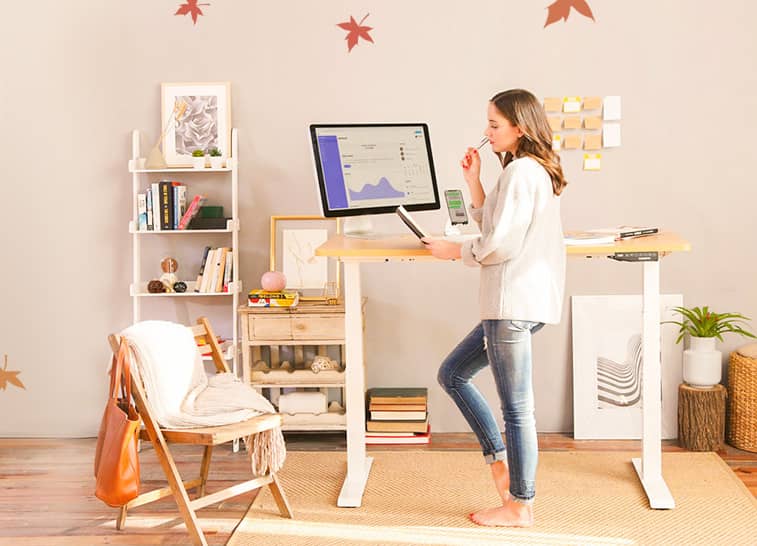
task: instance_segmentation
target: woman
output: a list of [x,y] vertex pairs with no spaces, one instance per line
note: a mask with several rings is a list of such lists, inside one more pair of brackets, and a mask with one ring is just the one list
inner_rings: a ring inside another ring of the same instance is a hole
[[[442,363],[437,379],[458,406],[478,438],[503,505],[470,514],[476,524],[495,526],[529,526],[533,524],[533,504],[538,453],[532,382],[531,336],[546,323],[558,323],[561,317],[565,270],[565,253],[560,216],[560,195],[566,184],[558,156],[552,150],[552,133],[542,106],[529,91],[516,89],[499,93],[491,99],[488,108],[488,125],[485,134],[504,167],[495,188],[486,196],[480,181],[480,157],[475,149],[468,148],[461,164],[472,199],[471,215],[480,226],[481,237],[461,244],[444,240],[423,239],[433,256],[443,259],[462,259],[467,265],[480,266],[480,322]],[[492,411],[470,379],[487,364],[491,367],[501,403],[505,425],[506,449]]]

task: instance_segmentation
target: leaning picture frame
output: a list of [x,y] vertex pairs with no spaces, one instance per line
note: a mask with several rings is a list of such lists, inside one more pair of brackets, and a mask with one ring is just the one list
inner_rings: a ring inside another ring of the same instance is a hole
[[335,303],[339,302],[342,293],[341,280],[341,262],[321,256],[315,256],[315,249],[327,241],[329,237],[341,233],[341,222],[339,218],[326,218],[321,216],[300,215],[296,216],[270,216],[270,261],[269,270],[282,272],[286,278],[286,289],[300,292],[300,301]]
[[180,83],[161,83],[161,126],[163,130],[163,153],[168,167],[192,167],[192,152],[199,149],[207,153],[216,147],[224,159],[230,157],[231,133],[231,121],[230,82],[216,82],[202,83],[180,82]]
[[[642,297],[638,295],[603,295],[599,296],[572,296],[573,385],[574,439],[638,439],[642,437],[642,330]],[[682,380],[682,345],[676,344],[677,326],[670,324],[661,324],[660,356],[661,360],[661,439],[673,439],[677,437],[678,386]],[[660,321],[675,319],[674,307],[683,305],[683,295],[660,295]]]

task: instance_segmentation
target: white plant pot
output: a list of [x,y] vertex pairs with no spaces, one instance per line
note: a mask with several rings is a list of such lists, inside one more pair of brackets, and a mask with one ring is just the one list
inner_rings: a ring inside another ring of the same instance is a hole
[[225,159],[221,156],[210,156],[210,161],[211,167],[215,169],[219,169],[223,168],[224,160]]
[[712,337],[690,337],[689,348],[684,351],[683,358],[683,378],[684,382],[692,386],[699,387],[711,387],[719,383],[721,379],[722,365],[722,357],[721,352],[715,349],[716,338]]
[[193,165],[195,169],[205,169],[206,159],[203,155],[203,157],[194,157],[193,155],[192,159]]

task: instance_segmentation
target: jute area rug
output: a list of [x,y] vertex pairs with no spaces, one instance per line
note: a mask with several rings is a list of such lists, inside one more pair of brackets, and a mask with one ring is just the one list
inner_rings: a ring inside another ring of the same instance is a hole
[[715,453],[663,453],[663,473],[677,504],[674,510],[651,510],[630,461],[634,453],[618,452],[540,452],[534,526],[527,529],[486,528],[477,526],[466,518],[470,512],[497,505],[499,499],[481,455],[474,452],[371,452],[374,461],[361,508],[336,508],[336,503],[346,467],[345,453],[290,452],[280,476],[295,517],[292,521],[281,518],[269,490],[265,487],[230,538],[227,546],[272,545],[412,545],[421,544],[488,545],[524,544],[535,545],[713,545],[744,546],[757,544],[757,500]]

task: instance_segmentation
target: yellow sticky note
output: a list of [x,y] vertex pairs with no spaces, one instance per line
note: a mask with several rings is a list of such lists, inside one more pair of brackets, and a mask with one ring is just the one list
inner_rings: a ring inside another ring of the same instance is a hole
[[595,134],[586,134],[584,138],[584,143],[583,148],[589,150],[596,150],[602,148],[602,133],[597,133]]
[[563,125],[565,129],[580,129],[581,125],[581,118],[578,116],[565,116],[563,119]]
[[563,112],[568,113],[576,113],[581,111],[581,97],[563,97]]
[[553,151],[558,152],[561,150],[562,139],[560,134],[554,134],[553,136],[552,143],[552,147]]
[[562,103],[561,98],[552,97],[544,99],[544,105],[545,111],[550,112],[560,112],[562,109]]
[[601,154],[584,154],[583,167],[584,170],[588,170],[597,171],[601,169]]
[[585,130],[586,129],[594,130],[602,128],[602,120],[601,116],[590,116],[588,117],[584,117],[583,122]]
[[595,110],[601,108],[602,104],[602,100],[601,97],[584,97],[583,102],[583,106],[584,110]]
[[560,117],[548,117],[548,119],[549,125],[552,131],[559,131],[562,127],[562,121]]
[[582,142],[582,138],[580,134],[573,134],[569,135],[566,135],[563,141],[563,148],[568,149],[576,149],[580,148]]

